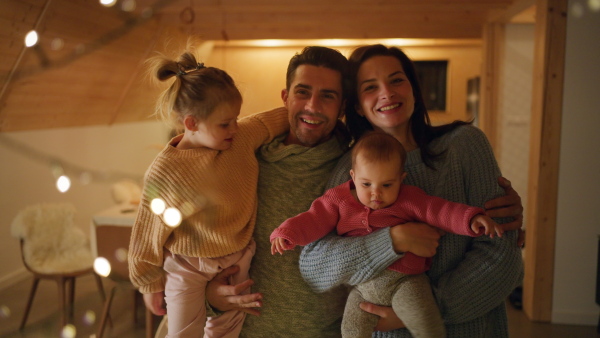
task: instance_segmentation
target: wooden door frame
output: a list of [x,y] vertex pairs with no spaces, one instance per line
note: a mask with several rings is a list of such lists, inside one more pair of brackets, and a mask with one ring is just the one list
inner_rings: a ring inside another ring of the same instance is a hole
[[[531,321],[551,322],[552,308],[557,204],[558,196],[558,176],[565,58],[567,7],[568,0],[536,0],[535,36],[530,145],[528,200],[523,202],[527,211],[527,228],[525,264],[525,277],[523,283],[523,310]],[[481,127],[488,136],[492,145],[498,151],[497,128],[498,101],[501,63],[498,52],[502,50],[504,38],[504,26],[507,21],[505,16],[489,22],[483,33],[484,47],[483,55],[484,63],[482,73],[482,110],[486,116],[482,120]],[[528,3],[526,1],[519,1],[514,8]]]

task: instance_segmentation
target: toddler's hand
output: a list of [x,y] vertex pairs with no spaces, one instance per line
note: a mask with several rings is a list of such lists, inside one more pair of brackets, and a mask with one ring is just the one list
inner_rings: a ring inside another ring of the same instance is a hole
[[285,239],[281,238],[275,238],[271,243],[271,252],[273,256],[275,253],[279,253],[282,256],[285,250]]
[[502,227],[494,221],[489,217],[485,215],[476,215],[471,221],[471,230],[479,234],[483,231],[485,235],[489,235],[492,239],[496,234],[498,237],[502,237],[503,231]]

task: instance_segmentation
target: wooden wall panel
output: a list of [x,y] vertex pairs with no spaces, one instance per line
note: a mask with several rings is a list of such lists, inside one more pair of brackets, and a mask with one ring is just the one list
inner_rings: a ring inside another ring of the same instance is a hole
[[[141,64],[153,50],[162,48],[163,41],[178,40],[187,35],[196,35],[207,40],[260,39],[361,38],[387,38],[480,39],[483,25],[491,13],[501,12],[512,5],[513,0],[481,0],[474,3],[461,0],[382,1],[358,0],[304,0],[300,2],[284,2],[277,0],[199,0],[192,1],[136,0],[137,6],[132,12],[120,11],[120,3],[110,8],[103,7],[96,1],[66,0],[1,0],[0,5],[0,132],[138,121],[147,119],[156,98],[157,89],[144,82]],[[22,44],[25,34],[34,27],[41,36],[37,47],[25,49]]]

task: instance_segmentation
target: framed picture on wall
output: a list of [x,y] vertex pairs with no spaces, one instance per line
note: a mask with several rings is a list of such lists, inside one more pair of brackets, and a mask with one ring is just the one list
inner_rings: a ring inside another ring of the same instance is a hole
[[421,85],[422,93],[426,106],[429,111],[434,111],[445,112],[447,108],[447,82],[448,60],[429,60],[427,61],[416,61],[414,62],[418,79]]

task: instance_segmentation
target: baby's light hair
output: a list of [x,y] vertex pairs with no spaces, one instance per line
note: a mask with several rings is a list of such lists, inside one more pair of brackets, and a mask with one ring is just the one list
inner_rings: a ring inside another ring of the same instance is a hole
[[199,63],[193,52],[193,46],[189,42],[186,50],[177,61],[172,60],[162,54],[157,54],[146,61],[149,73],[158,80],[163,82],[175,76],[175,81],[165,90],[160,95],[155,106],[155,115],[172,127],[179,131],[183,130],[183,118],[189,114],[200,121],[205,120],[219,105],[224,104],[236,105],[242,103],[242,97],[232,78],[223,70],[213,67],[205,67],[203,63]]
[[366,162],[377,162],[394,160],[397,154],[400,163],[400,168],[402,172],[404,169],[404,164],[406,160],[406,152],[402,144],[395,138],[393,136],[380,131],[370,131],[361,136],[352,149],[352,168],[355,168],[358,155],[360,155]]

